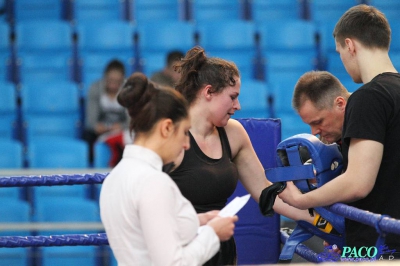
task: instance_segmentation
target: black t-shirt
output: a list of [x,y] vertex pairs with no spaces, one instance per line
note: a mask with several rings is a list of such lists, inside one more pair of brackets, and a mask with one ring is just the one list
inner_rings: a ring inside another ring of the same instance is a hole
[[[347,168],[350,139],[355,138],[373,140],[383,144],[384,148],[382,161],[379,170],[375,185],[370,193],[365,198],[348,204],[357,208],[380,214],[387,215],[400,220],[400,75],[397,73],[384,73],[379,75],[353,93],[349,99],[346,108],[344,124],[342,136],[343,137],[342,150],[345,168]],[[346,245],[351,247],[374,246],[377,240],[378,234],[375,228],[350,220],[346,220]],[[386,238],[386,244],[392,249],[400,250],[400,236],[393,235],[389,234]]]

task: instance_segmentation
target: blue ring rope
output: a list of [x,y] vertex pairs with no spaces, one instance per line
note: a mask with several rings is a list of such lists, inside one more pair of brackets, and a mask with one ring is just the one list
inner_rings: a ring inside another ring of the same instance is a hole
[[41,236],[10,236],[0,237],[0,247],[12,248],[19,247],[23,247],[62,246],[84,246],[95,245],[93,246],[109,245],[107,237],[105,233],[100,233],[98,234],[67,234],[63,235]]
[[95,173],[93,174],[84,174],[62,175],[50,175],[28,176],[0,177],[0,187],[16,187],[39,186],[67,185],[84,184],[101,184],[109,173]]
[[[57,246],[96,245],[108,245],[107,237],[105,233],[100,234],[77,234],[46,236],[36,236],[0,237],[0,247],[27,247],[50,246]],[[54,175],[24,176],[0,177],[0,187],[16,187],[39,186],[69,185],[82,184],[101,184],[109,173],[95,173],[93,174]],[[362,210],[341,203],[337,203],[325,208],[335,213],[349,219],[360,222],[375,228],[378,227],[382,233],[392,233],[400,235],[400,221],[392,218]],[[303,245],[299,245],[296,250],[298,254],[309,261],[320,262],[319,258],[316,258],[315,253]],[[285,238],[282,239],[282,243],[285,239]]]

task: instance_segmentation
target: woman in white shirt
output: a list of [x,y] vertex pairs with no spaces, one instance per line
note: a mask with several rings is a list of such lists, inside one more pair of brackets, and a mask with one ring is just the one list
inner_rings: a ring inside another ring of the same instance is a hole
[[176,185],[167,174],[162,172],[163,165],[173,162],[181,152],[189,148],[189,138],[188,133],[190,126],[187,102],[180,93],[172,89],[159,89],[154,87],[142,73],[134,73],[128,80],[118,96],[119,103],[127,109],[131,118],[130,127],[131,132],[135,132],[134,144],[125,146],[123,158],[107,177],[103,184],[100,197],[101,218],[105,228],[111,248],[117,260],[119,265],[201,265],[215,254],[219,249],[220,241],[226,241],[233,235],[234,227],[237,216],[223,218],[218,216],[218,210],[198,215],[189,201],[184,198]]

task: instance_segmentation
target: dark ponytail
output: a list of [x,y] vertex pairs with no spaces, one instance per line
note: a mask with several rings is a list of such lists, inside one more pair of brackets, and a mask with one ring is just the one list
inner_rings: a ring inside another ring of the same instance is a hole
[[169,88],[156,88],[153,83],[149,82],[145,75],[137,72],[130,76],[117,97],[118,102],[124,107],[127,108],[130,118],[131,116],[130,126],[130,130],[136,133],[142,133],[149,132],[157,121],[163,118],[170,118],[175,123],[188,116],[188,103],[181,94],[174,90]]
[[232,62],[227,61],[223,59],[213,57],[209,58],[207,57],[203,48],[196,46],[191,49],[186,53],[185,57],[174,66],[176,71],[181,72],[181,77],[176,86],[175,89],[183,94],[190,104],[196,99],[196,96],[201,87],[208,84],[213,87],[213,92],[218,92],[222,91],[224,87],[233,86],[236,84],[234,77],[239,77],[239,71],[236,65]]

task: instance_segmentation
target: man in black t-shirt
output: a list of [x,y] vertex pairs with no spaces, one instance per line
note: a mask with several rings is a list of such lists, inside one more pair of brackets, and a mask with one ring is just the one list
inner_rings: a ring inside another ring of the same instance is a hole
[[[293,184],[288,182],[287,187],[279,196],[286,202],[293,206],[304,209],[320,206],[327,206],[337,202],[344,202],[363,210],[390,216],[400,220],[400,165],[399,161],[400,151],[400,76],[394,67],[388,55],[391,31],[389,24],[383,13],[371,6],[359,5],[351,8],[343,15],[335,26],[334,33],[336,48],[347,71],[355,82],[365,84],[350,96],[346,105],[342,136],[342,151],[344,160],[345,172],[320,188],[302,195]],[[375,246],[378,236],[376,229],[358,222],[346,220],[346,245],[352,248]],[[400,252],[400,237],[387,234],[386,243],[390,249]]]

